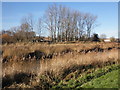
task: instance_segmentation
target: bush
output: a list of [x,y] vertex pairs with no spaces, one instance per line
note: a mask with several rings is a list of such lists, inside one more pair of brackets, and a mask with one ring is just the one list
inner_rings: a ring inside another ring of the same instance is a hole
[[12,43],[15,42],[15,38],[14,37],[7,34],[3,34],[2,37],[2,44],[8,43]]
[[115,38],[113,37],[111,37],[110,40],[111,42],[115,42]]
[[98,36],[98,34],[93,34],[92,41],[99,42],[100,40]]

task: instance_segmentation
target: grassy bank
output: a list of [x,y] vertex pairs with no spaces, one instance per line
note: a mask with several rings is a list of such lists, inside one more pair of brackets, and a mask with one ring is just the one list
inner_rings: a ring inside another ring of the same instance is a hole
[[[69,79],[67,75],[65,79],[60,81],[57,85],[53,86],[53,88],[120,88],[118,85],[118,75],[119,75],[118,71],[120,70],[120,66],[118,64],[114,64],[116,65],[106,66],[102,68],[98,68],[89,70],[83,73],[78,75],[75,73],[77,72],[71,73],[71,76],[72,74],[71,78],[70,78]],[[69,73],[69,78],[70,76],[70,75]],[[77,75],[77,77],[75,76]]]

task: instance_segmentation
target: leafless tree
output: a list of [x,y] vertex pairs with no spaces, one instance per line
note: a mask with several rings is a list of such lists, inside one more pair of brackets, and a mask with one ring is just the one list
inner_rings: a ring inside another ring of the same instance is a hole
[[47,10],[46,9],[45,17],[46,17],[45,21],[47,28],[50,32],[51,34],[52,40],[57,41],[71,41],[80,39],[81,37],[85,35],[85,31],[89,39],[91,35],[91,31],[95,25],[95,24],[97,17],[91,14],[86,13],[84,14],[79,11],[73,10],[64,6],[61,5],[57,6],[56,4],[52,4],[54,5],[49,6]]
[[72,17],[71,26],[71,32],[72,30],[71,35],[72,35],[71,38],[72,42],[74,39],[74,41],[78,39],[78,33],[79,33],[78,29],[78,25],[79,13],[78,11],[72,11],[72,14],[71,19]]
[[60,32],[60,41],[64,41],[66,36],[65,34],[67,33],[65,32],[66,30],[67,21],[66,16],[67,8],[64,6],[60,5],[59,8],[59,18]]
[[[21,24],[18,31],[17,30],[17,35],[22,38],[27,40],[35,36],[34,35],[32,32],[35,32],[33,31],[34,27],[34,23],[33,25],[34,21],[32,14],[29,14],[29,15],[22,18],[21,23]],[[21,33],[21,35],[18,34]]]
[[84,14],[79,12],[78,21],[78,36],[80,41],[82,37],[83,35],[84,37],[85,27],[85,19]]
[[45,19],[44,22],[46,27],[44,27],[50,31],[50,35],[52,39],[53,42],[54,38],[54,25],[53,21],[54,23],[53,14],[54,16],[53,12],[52,8],[53,9],[50,5],[46,11],[44,17],[45,15]]
[[85,18],[86,29],[87,33],[87,37],[90,38],[91,34],[91,30],[95,27],[95,23],[97,18],[98,17],[91,14],[87,13],[86,13],[84,18]]
[[22,24],[26,26],[26,31],[33,31],[34,27],[34,22],[33,15],[32,14],[28,14],[28,16],[23,17],[21,21]]
[[105,39],[106,38],[106,34],[101,34],[100,37],[101,39]]
[[40,35],[41,37],[43,26],[42,22],[43,24],[42,19],[43,18],[39,18],[38,20],[37,29],[39,33],[39,37]]

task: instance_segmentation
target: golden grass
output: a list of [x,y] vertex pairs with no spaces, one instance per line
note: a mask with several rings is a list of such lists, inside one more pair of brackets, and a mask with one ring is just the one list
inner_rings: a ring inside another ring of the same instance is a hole
[[112,61],[119,62],[117,61],[118,59],[118,51],[116,50],[112,50],[112,51],[100,53],[89,53],[85,55],[86,54],[80,54],[82,55],[75,53],[77,54],[67,54],[61,57],[57,57],[51,60],[43,62],[44,61],[41,61],[40,66],[40,70],[39,72],[40,74],[44,72],[45,71],[50,71],[55,73],[58,74],[62,73],[66,69],[70,68],[72,66],[76,66],[74,65],[78,66],[85,65],[85,66],[88,65],[92,64],[91,65],[94,63],[96,64],[98,63],[103,64],[108,61]]
[[44,74],[46,72],[44,71],[54,72],[54,74],[58,75],[64,73],[64,70],[69,68],[73,66],[90,65],[91,63],[91,65],[95,63],[96,64],[100,64],[104,63],[103,64],[108,61],[112,61],[117,62],[118,58],[118,50],[111,50],[111,51],[100,53],[96,53],[94,52],[86,54],[81,54],[77,53],[71,54],[73,53],[68,53],[63,56],[59,56],[52,58],[54,59],[49,59],[37,61],[33,60],[29,61],[26,62],[22,61],[19,60],[19,62],[15,61],[17,62],[11,62],[3,64],[3,76],[8,75],[12,75],[13,73],[13,75],[18,72],[32,73],[40,75],[40,74]]
[[[12,77],[14,77],[15,74],[20,73],[26,73],[35,75],[39,76],[44,75],[48,72],[54,74],[54,76],[63,78],[64,77],[71,72],[77,69],[81,69],[82,66],[87,66],[91,65],[93,67],[104,65],[107,63],[105,62],[113,62],[118,63],[118,49],[115,48],[111,50],[107,50],[103,52],[91,52],[84,54],[86,53],[79,53],[80,50],[85,49],[90,49],[95,47],[99,47],[105,49],[111,47],[119,47],[117,43],[96,43],[88,42],[90,43],[85,43],[59,44],[49,44],[51,45],[44,43],[19,43],[7,45],[3,45],[3,49],[2,47],[3,53],[3,58],[8,57],[13,57],[11,58],[10,58],[9,62],[3,63],[2,66],[3,70],[2,72],[2,76],[4,77],[8,75]],[[23,60],[24,56],[23,58],[20,57],[28,53],[35,51],[36,50],[38,50],[45,53],[46,55],[50,54],[54,54],[55,55],[51,58],[53,59],[47,59],[49,58],[38,60],[38,61],[34,58],[33,58],[28,61]],[[65,53],[66,50],[70,50],[70,52]]]
[[89,49],[97,46],[98,47],[103,48],[112,47],[116,47],[119,45],[116,43],[102,43],[104,42],[98,43],[93,43],[95,42],[91,43],[90,42],[88,43],[82,43],[66,44],[52,44],[48,45],[47,43],[19,43],[7,45],[3,45],[2,48],[3,54],[3,58],[6,57],[10,56],[8,57],[20,56],[24,55],[30,52],[32,52],[36,50],[38,50],[47,54],[47,55],[50,54],[55,53],[59,53],[67,49],[72,49],[70,50],[78,51],[82,49]]

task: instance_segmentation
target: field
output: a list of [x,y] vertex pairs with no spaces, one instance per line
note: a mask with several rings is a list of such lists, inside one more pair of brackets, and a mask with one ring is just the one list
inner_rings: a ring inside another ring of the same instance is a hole
[[3,78],[2,79],[2,84],[3,88],[118,88],[118,70],[120,69],[118,64],[119,60],[118,56],[118,52],[120,48],[119,44],[114,42],[107,43],[101,42],[68,42],[64,43],[51,44],[43,43],[26,43],[6,44],[2,45],[2,58],[3,56],[2,63],[2,69],[3,67],[2,74]]

